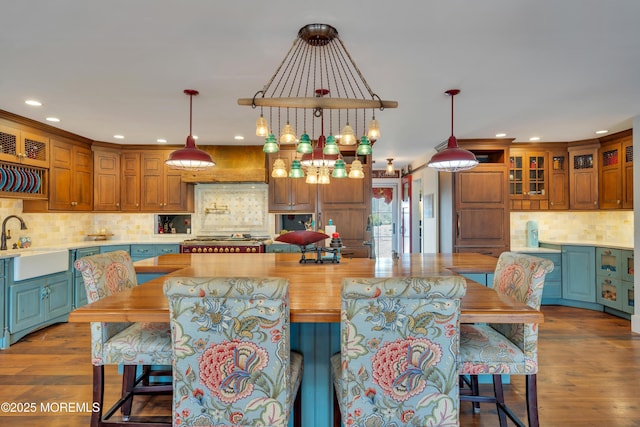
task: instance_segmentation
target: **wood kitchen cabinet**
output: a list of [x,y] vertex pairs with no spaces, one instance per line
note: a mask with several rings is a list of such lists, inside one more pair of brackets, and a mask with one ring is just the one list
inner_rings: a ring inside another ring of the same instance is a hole
[[45,168],[49,167],[50,158],[49,143],[49,136],[43,133],[28,128],[11,126],[0,120],[0,160],[8,162]]
[[120,161],[121,155],[119,150],[102,148],[93,148],[94,176],[94,211],[121,211],[120,170]]
[[311,185],[306,183],[304,178],[293,179],[288,177],[282,178],[275,178],[271,176],[274,161],[279,157],[283,160],[288,172],[290,169],[291,163],[296,157],[296,152],[292,150],[282,150],[278,153],[268,155],[269,185],[269,200],[268,205],[269,212],[292,212],[311,213],[315,212],[316,200],[316,185]]
[[622,165],[623,185],[623,209],[633,209],[633,193],[633,149],[633,136],[631,135],[622,141],[622,151],[623,161]]
[[550,210],[562,210],[569,209],[569,156],[565,143],[561,146],[548,152],[550,161],[549,170],[549,183],[548,187],[549,207]]
[[172,169],[166,166],[165,162],[168,158],[172,150],[150,150],[141,152],[140,162],[141,180],[141,196],[140,211],[193,211],[193,186],[182,182],[181,175],[181,171]]
[[464,148],[473,152],[480,162],[478,166],[470,170],[453,174],[454,205],[452,210],[453,218],[453,252],[477,252],[497,256],[502,252],[509,250],[510,242],[510,219],[508,147],[510,140],[459,140],[459,145]]
[[517,149],[511,149],[509,153],[509,192],[512,209],[531,209],[535,210],[548,209],[548,190],[549,172],[548,155],[546,151],[532,151]]
[[194,211],[194,200],[193,185],[182,182],[180,171],[168,168],[164,163],[172,150],[142,150],[138,151],[123,151],[120,160],[120,197],[121,211],[136,212],[155,212],[170,211],[177,212]]
[[24,200],[22,209],[26,212],[38,212],[50,210],[57,211],[91,211],[93,207],[93,153],[85,144],[58,137],[51,137],[51,158],[49,188],[49,200]]
[[[633,163],[632,159],[633,153],[631,130],[601,138],[602,142],[599,153],[600,168],[599,175],[599,205],[600,209],[628,209],[633,207]],[[629,190],[626,186],[630,186]]]
[[579,143],[575,145],[569,145],[568,149],[569,155],[569,178],[570,188],[569,209],[590,210],[598,209],[599,204],[598,191],[598,150],[600,145],[598,141],[594,142]]

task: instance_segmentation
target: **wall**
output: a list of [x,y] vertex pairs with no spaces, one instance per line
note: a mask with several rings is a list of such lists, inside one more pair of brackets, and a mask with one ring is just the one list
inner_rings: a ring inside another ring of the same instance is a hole
[[537,221],[539,229],[539,241],[589,242],[614,243],[634,247],[634,211],[628,211],[558,212],[542,212],[512,211],[510,216],[511,236],[511,247],[517,248],[526,246],[526,223],[530,220]]

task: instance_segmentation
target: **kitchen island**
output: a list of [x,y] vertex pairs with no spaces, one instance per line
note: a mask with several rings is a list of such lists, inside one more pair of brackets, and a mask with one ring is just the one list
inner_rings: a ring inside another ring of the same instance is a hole
[[[291,325],[291,348],[304,354],[304,370],[302,386],[303,425],[313,426],[332,425],[332,383],[329,365],[330,357],[340,350],[340,298],[341,280],[345,277],[380,277],[493,273],[497,259],[489,256],[469,253],[449,254],[406,254],[396,260],[381,258],[340,259],[340,263],[300,264],[300,253],[266,253],[245,255],[225,254],[170,254],[135,262],[137,273],[180,276],[270,276],[289,278]],[[68,320],[75,322],[108,321],[168,321],[168,305],[161,289],[165,279],[161,276],[137,287],[74,310]],[[467,293],[462,301],[461,322],[521,322],[542,323],[543,314],[507,297],[501,297],[493,290],[468,280]]]

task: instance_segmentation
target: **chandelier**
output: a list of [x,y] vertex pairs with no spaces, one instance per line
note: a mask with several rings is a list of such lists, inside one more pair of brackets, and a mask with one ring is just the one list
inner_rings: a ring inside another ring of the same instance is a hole
[[[296,145],[297,156],[288,172],[283,161],[279,156],[274,162],[272,176],[278,178],[304,178],[309,183],[327,184],[331,178],[363,178],[362,162],[357,157],[372,155],[372,145],[380,136],[380,128],[375,113],[386,108],[397,108],[397,102],[383,100],[373,92],[348,52],[334,27],[326,24],[310,24],[301,28],[289,51],[268,82],[251,98],[239,98],[237,104],[261,109],[256,124],[256,135],[265,137],[264,153],[279,153],[281,145]],[[354,152],[355,158],[347,170],[347,165],[341,154],[342,150]],[[268,121],[264,110],[268,110]]]

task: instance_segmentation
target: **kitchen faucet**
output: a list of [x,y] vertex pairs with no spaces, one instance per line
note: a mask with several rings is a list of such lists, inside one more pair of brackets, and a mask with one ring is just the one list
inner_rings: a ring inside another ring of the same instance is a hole
[[18,219],[19,220],[21,225],[20,229],[22,230],[26,230],[27,228],[26,224],[22,218],[16,215],[9,215],[3,220],[2,225],[0,241],[0,250],[7,250],[7,242],[6,224],[9,219],[14,218]]

